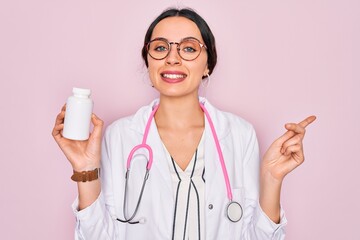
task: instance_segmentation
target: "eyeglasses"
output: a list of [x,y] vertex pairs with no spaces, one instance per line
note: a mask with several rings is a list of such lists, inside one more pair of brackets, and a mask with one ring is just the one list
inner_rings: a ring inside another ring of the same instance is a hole
[[195,38],[191,37],[180,40],[182,42],[170,42],[164,38],[156,38],[147,43],[147,52],[153,59],[157,60],[161,60],[166,58],[169,54],[171,50],[171,45],[176,44],[177,46],[177,51],[179,55],[183,60],[190,61],[194,60],[200,55],[202,48],[208,49],[207,47]]

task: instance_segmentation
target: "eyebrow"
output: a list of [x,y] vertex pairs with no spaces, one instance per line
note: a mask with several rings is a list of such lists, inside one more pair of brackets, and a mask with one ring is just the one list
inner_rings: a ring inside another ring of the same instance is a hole
[[[179,43],[185,40],[192,39],[199,41],[201,43],[203,42],[201,41],[195,37],[189,36],[190,37],[186,37],[179,40],[181,41],[177,42]],[[149,41],[158,40],[164,40],[168,42],[176,42],[174,41],[170,41],[166,38],[162,37],[157,37],[152,39]]]

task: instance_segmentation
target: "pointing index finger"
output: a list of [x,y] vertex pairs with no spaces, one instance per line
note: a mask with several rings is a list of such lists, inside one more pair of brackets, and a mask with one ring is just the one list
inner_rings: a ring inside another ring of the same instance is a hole
[[286,132],[280,137],[276,140],[277,143],[281,145],[286,141],[288,140],[297,134],[301,134],[302,136],[303,137],[305,133],[305,128],[310,124],[316,120],[316,116],[310,116],[297,124],[293,123],[289,123],[285,125],[285,127],[288,131]]
[[310,116],[305,119],[298,124],[303,127],[304,128],[305,128],[310,124],[316,120],[316,116],[312,115],[313,116]]

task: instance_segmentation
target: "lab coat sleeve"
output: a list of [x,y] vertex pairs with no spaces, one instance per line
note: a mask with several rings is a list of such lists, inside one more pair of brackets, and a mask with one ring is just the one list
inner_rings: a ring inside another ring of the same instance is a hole
[[259,149],[255,131],[251,126],[248,142],[245,152],[244,171],[244,177],[246,193],[245,196],[245,225],[243,229],[243,238],[250,240],[280,240],[285,239],[285,226],[287,222],[283,209],[281,207],[280,218],[280,223],[276,224],[263,212],[259,203],[259,170],[260,166],[259,153]]
[[76,199],[72,206],[74,212],[76,217],[75,240],[79,240],[112,239],[116,239],[113,236],[113,225],[112,220],[108,215],[104,200],[103,193],[100,193],[99,197],[93,204],[86,208],[80,211],[77,211],[78,199]]
[[117,221],[114,212],[113,200],[112,187],[111,168],[111,164],[109,156],[110,152],[110,149],[108,145],[109,139],[109,129],[107,129],[102,145],[102,149],[101,170],[100,174],[101,178],[101,186],[102,190],[97,199],[93,204],[78,212],[78,197],[75,201],[72,206],[74,213],[76,217],[75,240],[98,240],[100,239],[105,240],[118,239],[118,231],[116,223]]

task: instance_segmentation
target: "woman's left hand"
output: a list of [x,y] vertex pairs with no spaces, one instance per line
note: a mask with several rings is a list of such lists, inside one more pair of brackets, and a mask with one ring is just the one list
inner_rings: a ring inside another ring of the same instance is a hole
[[269,176],[274,180],[281,183],[285,176],[293,170],[304,162],[303,144],[303,140],[305,133],[305,128],[317,118],[314,116],[310,116],[297,124],[293,123],[289,123],[284,126],[288,131],[283,135],[272,143],[272,144],[266,152],[263,158],[261,169],[262,175]]
[[260,197],[259,199],[261,207],[266,214],[273,222],[278,223],[280,222],[280,199],[282,182],[285,176],[304,162],[303,144],[303,140],[305,133],[305,128],[315,120],[316,116],[310,116],[298,124],[292,123],[285,124],[285,127],[288,131],[278,139],[274,141],[266,152],[261,163],[260,184]]

